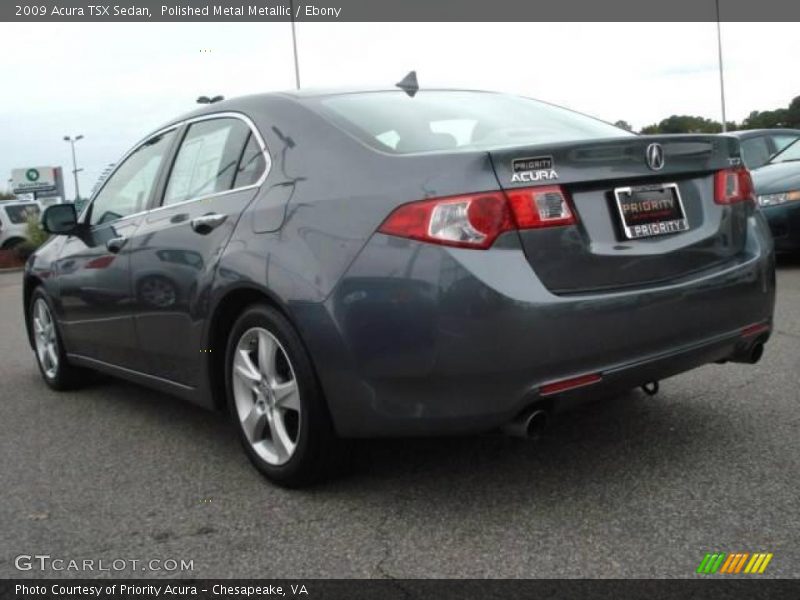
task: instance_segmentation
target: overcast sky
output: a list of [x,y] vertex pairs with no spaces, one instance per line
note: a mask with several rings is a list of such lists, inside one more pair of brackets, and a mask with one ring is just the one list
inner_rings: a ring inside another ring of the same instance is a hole
[[[294,88],[290,24],[200,24],[196,23],[108,24],[0,24],[0,74],[3,78],[0,104],[0,190],[15,167],[63,165],[67,179],[67,196],[73,196],[69,147],[62,136],[84,134],[77,147],[82,196],[90,190],[106,164],[117,160],[130,146],[167,119],[192,109],[197,95],[223,94],[228,97],[249,93]],[[302,87],[392,84],[413,68],[418,71],[420,83],[516,92],[559,104],[612,121],[625,119],[637,129],[673,114],[691,114],[721,120],[715,23],[573,23],[453,24],[301,23],[297,25]],[[800,93],[796,23],[722,23],[728,119],[741,120],[752,110],[768,110],[785,106]]]

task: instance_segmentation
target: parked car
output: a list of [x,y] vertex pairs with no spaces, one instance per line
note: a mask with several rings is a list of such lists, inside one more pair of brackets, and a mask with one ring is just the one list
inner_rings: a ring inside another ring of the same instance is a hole
[[726,135],[732,135],[740,139],[742,157],[747,167],[752,170],[758,169],[768,163],[770,158],[800,137],[800,130],[783,128],[781,129],[760,129],[735,131],[726,133]]
[[796,140],[775,156],[763,167],[753,173],[754,183],[759,203],[771,229],[776,249],[780,251],[792,252],[800,250],[800,140]]
[[14,248],[28,239],[27,227],[28,217],[32,215],[37,217],[40,213],[41,207],[37,201],[20,201],[10,200],[0,202],[0,249],[6,250]]
[[[282,485],[301,485],[328,473],[346,453],[345,438],[478,432],[498,428],[522,436],[534,433],[545,415],[588,393],[635,388],[713,361],[756,362],[770,334],[775,296],[774,253],[766,221],[755,205],[749,171],[740,165],[738,140],[716,135],[638,136],[584,115],[527,98],[477,91],[392,89],[367,92],[297,92],[256,95],[207,105],[152,132],[122,159],[79,217],[70,204],[47,208],[42,223],[55,236],[26,263],[24,301],[29,338],[45,382],[57,391],[81,383],[80,368],[99,369],[231,413],[247,456],[262,473]],[[160,281],[143,292],[142,273]]]

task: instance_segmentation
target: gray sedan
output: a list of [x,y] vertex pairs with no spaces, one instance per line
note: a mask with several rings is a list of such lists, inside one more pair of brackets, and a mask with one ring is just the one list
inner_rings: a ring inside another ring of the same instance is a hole
[[423,89],[405,85],[400,89],[262,94],[207,105],[150,133],[122,159],[79,216],[70,204],[48,207],[42,223],[54,236],[31,257],[25,268],[24,303],[30,341],[45,383],[58,391],[82,384],[86,368],[102,371],[174,394],[205,407],[230,412],[247,455],[263,474],[282,485],[304,485],[336,470],[347,454],[346,438],[467,433],[501,428],[516,435],[534,435],[549,413],[583,396],[645,385],[652,393],[660,379],[715,361],[755,362],[771,332],[775,294],[774,253],[767,223],[756,206],[749,172],[742,166],[739,141],[722,135],[637,136],[590,117],[532,99],[485,92]]

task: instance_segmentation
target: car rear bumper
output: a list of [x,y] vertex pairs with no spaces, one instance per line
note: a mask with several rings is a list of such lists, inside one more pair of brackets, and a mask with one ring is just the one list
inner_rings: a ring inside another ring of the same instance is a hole
[[[756,323],[771,325],[774,302],[774,256],[763,219],[750,219],[747,249],[737,260],[685,280],[657,287],[589,295],[556,296],[543,287],[511,235],[487,252],[438,247],[376,234],[325,303],[294,305],[293,313],[314,359],[338,432],[346,436],[416,435],[490,430],[507,422],[539,398],[542,385],[586,374],[599,374],[602,378],[592,389],[625,389],[660,379],[743,352],[756,339],[742,337],[742,329]],[[766,341],[768,330],[759,333],[758,342]],[[556,403],[569,397],[570,393],[553,397]]]
[[777,206],[763,208],[762,211],[768,222],[773,238],[776,251],[789,252],[800,251],[800,203],[795,202]]

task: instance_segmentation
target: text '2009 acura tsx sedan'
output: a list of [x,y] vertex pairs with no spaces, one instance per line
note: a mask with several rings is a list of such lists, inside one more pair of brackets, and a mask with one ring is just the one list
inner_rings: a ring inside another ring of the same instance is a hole
[[123,158],[78,217],[71,205],[50,206],[41,219],[52,236],[26,263],[24,293],[29,338],[45,381],[56,390],[79,384],[84,368],[117,375],[232,414],[248,457],[269,478],[285,485],[302,485],[331,470],[347,438],[464,433],[502,428],[525,433],[541,410],[592,392],[630,389],[713,361],[755,362],[771,331],[774,300],[774,254],[767,225],[754,201],[749,172],[742,166],[737,139],[719,136],[637,136],[581,114],[533,100],[490,92],[392,89],[371,91],[272,93],[213,103],[170,123],[147,137]]

